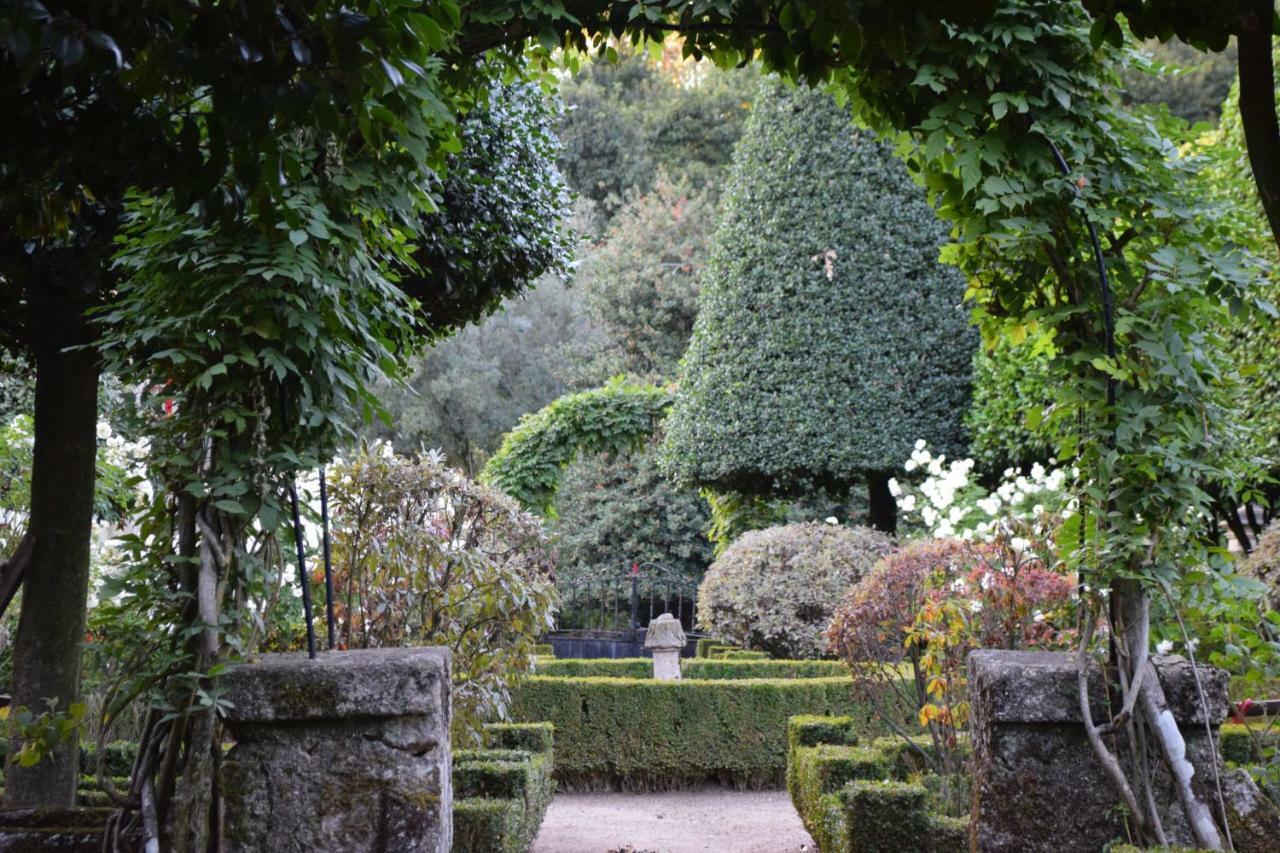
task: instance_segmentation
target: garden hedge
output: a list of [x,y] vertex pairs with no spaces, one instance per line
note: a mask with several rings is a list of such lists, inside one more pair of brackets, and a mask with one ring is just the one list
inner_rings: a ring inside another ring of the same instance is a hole
[[929,805],[929,791],[924,784],[902,781],[915,771],[907,757],[914,748],[897,737],[871,740],[859,736],[858,726],[851,718],[805,715],[791,718],[787,725],[788,759],[786,778],[791,799],[821,853],[960,853],[968,850],[967,820],[933,814]]
[[939,249],[949,242],[948,231],[889,144],[852,125],[848,111],[823,90],[765,80],[738,146],[705,269],[693,334],[682,363],[676,401],[665,424],[665,460],[678,483],[749,494],[808,493],[814,486],[844,489],[869,473],[896,471],[921,437],[950,456],[966,448],[962,417],[968,408],[972,355],[979,343],[964,305],[965,277],[958,269],[939,263]]
[[714,638],[706,637],[697,639],[695,646],[695,656],[698,658],[706,658],[711,647],[725,645],[724,641]]
[[453,759],[454,829],[453,853],[522,853],[529,849],[538,832],[554,792],[553,769],[553,727],[546,723],[494,724],[485,727],[486,749],[457,750]]
[[[882,734],[870,711],[855,699],[850,677],[818,678],[662,681],[613,677],[560,677],[540,675],[528,679],[513,689],[512,718],[519,720],[548,720],[555,725],[557,743],[556,780],[573,789],[664,789],[696,786],[710,780],[739,787],[771,787],[783,784],[787,761],[787,720],[798,713],[841,714],[854,718],[850,725],[860,734]],[[723,662],[756,666],[774,662]],[[904,710],[904,722],[913,715]]]
[[[684,658],[681,662],[683,679],[694,680],[849,677],[849,669],[843,661],[828,660],[723,659]],[[558,677],[616,677],[642,679],[652,678],[652,662],[650,658],[539,659],[535,672],[540,675]]]

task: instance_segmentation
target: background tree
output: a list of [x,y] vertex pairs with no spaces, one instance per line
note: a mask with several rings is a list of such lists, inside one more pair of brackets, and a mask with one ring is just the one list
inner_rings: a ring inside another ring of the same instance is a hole
[[556,276],[546,276],[526,294],[508,300],[499,312],[437,343],[413,361],[413,373],[404,386],[388,380],[380,392],[390,417],[390,424],[374,423],[369,430],[372,434],[392,440],[401,453],[423,448],[443,450],[450,462],[474,476],[497,447],[503,434],[513,428],[522,415],[541,408],[568,390],[568,364],[590,358],[602,347],[603,336],[586,314],[580,297]]
[[1150,56],[1150,64],[1128,69],[1121,75],[1121,99],[1127,106],[1164,104],[1172,114],[1193,124],[1201,122],[1216,124],[1222,112],[1223,101],[1236,75],[1237,52],[1233,43],[1220,53],[1205,53],[1183,42],[1150,40],[1142,44],[1142,52]]
[[618,46],[619,61],[590,61],[560,88],[566,107],[558,132],[565,149],[560,161],[571,188],[598,208],[606,220],[627,203],[630,192],[648,193],[660,173],[687,178],[692,189],[715,188],[720,182],[749,111],[756,73],[751,67],[726,72],[690,62],[681,53],[679,43],[674,41],[656,57],[627,44]]
[[562,585],[592,570],[612,567],[618,570],[633,562],[655,562],[695,582],[700,581],[714,554],[706,533],[711,511],[697,491],[677,489],[663,474],[658,463],[658,447],[652,444],[642,449],[618,454],[602,454],[579,457],[566,468],[554,504],[555,516],[551,523],[558,549],[557,577]]
[[589,247],[572,283],[583,292],[592,316],[607,334],[609,343],[588,368],[598,382],[621,373],[656,381],[672,378],[688,344],[697,310],[698,283],[715,221],[715,204],[710,190],[693,191],[688,179],[673,180],[660,173],[651,191],[645,194],[632,190],[601,242]]
[[937,260],[947,232],[888,146],[850,125],[847,115],[826,93],[770,82],[762,87],[735,160],[702,291],[693,338],[681,370],[681,384],[666,431],[670,469],[681,483],[759,494],[823,487],[839,490],[864,479],[869,484],[870,520],[878,529],[893,531],[897,514],[886,483],[920,437],[953,453],[965,447],[961,418],[968,403],[970,363],[976,343],[963,308],[964,280]]

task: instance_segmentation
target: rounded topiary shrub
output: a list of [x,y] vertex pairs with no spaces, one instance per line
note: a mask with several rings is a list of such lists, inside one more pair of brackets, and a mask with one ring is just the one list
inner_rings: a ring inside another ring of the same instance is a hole
[[739,537],[709,568],[698,594],[698,618],[701,629],[746,648],[767,651],[779,658],[814,658],[822,656],[826,648],[825,632],[835,607],[849,590],[893,546],[890,537],[870,529],[809,522],[751,531]]

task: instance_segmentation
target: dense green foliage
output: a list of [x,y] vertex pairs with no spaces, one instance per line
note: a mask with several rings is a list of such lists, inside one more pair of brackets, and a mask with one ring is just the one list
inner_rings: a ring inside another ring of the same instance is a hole
[[888,853],[905,850],[914,853],[959,853],[968,849],[967,820],[946,817],[934,812],[927,788],[915,781],[919,769],[897,739],[881,739],[862,744],[851,719],[842,717],[794,716],[788,722],[787,787],[793,804],[821,853]]
[[419,270],[400,279],[400,286],[415,299],[425,327],[432,331],[459,328],[497,307],[503,297],[518,293],[543,274],[565,272],[570,254],[570,236],[560,227],[569,207],[568,192],[554,162],[560,148],[551,126],[556,114],[549,99],[535,83],[495,83],[458,125],[463,150],[447,160],[437,210],[420,221],[412,261]]
[[765,82],[739,146],[710,255],[692,342],[681,369],[681,383],[666,433],[670,469],[682,483],[760,494],[819,486],[847,486],[867,473],[892,470],[909,455],[913,442],[922,437],[954,453],[964,447],[960,418],[968,402],[970,362],[976,341],[962,306],[964,280],[937,260],[947,233],[889,146],[850,126],[848,115],[826,93]]
[[631,192],[649,193],[661,173],[685,176],[695,189],[717,189],[749,110],[757,72],[751,67],[726,71],[691,64],[672,50],[655,61],[643,51],[625,44],[618,46],[618,62],[590,61],[560,88],[567,108],[558,129],[564,148],[560,162],[572,189],[610,217],[624,206]]
[[619,379],[599,388],[566,395],[537,412],[526,415],[504,439],[481,473],[481,479],[516,499],[523,506],[545,514],[552,509],[554,499],[563,471],[579,453],[618,453],[642,447],[651,437],[670,405],[670,392],[657,386],[632,384]]
[[[1275,266],[1280,257],[1270,233],[1250,168],[1239,110],[1239,82],[1232,87],[1223,107],[1223,117],[1218,130],[1199,141],[1209,161],[1202,183],[1219,204],[1232,211],[1232,237],[1265,258],[1271,266],[1262,285],[1269,300],[1280,304],[1280,282],[1275,275]],[[1230,326],[1229,352],[1242,375],[1234,399],[1243,422],[1250,425],[1247,433],[1250,449],[1261,455],[1273,471],[1280,470],[1280,406],[1275,405],[1280,396],[1280,372],[1275,366],[1280,358],[1280,324],[1275,317],[1260,311],[1236,319]]]
[[[686,51],[731,65],[755,52],[786,73],[834,77],[866,120],[910,135],[916,163],[964,242],[955,255],[969,273],[988,335],[1038,324],[1053,335],[1055,407],[1047,424],[1063,460],[1078,461],[1085,474],[1084,519],[1111,510],[1086,538],[1084,521],[1063,531],[1062,550],[1095,573],[1097,590],[1118,577],[1160,583],[1204,559],[1203,539],[1187,521],[1207,509],[1206,482],[1229,480],[1232,470],[1220,449],[1238,446],[1222,407],[1214,319],[1249,296],[1213,210],[1197,206],[1189,190],[1196,165],[1177,159],[1159,127],[1116,111],[1108,90],[1124,32],[1106,16],[1093,23],[1078,4],[1043,0],[952,5],[944,24],[929,3],[866,4],[832,14],[825,4],[691,4],[672,2],[654,5],[592,4],[569,16],[560,4],[482,6],[371,4],[372,17],[328,6],[176,6],[168,3],[92,4],[86,22],[48,15],[40,3],[12,4],[4,15],[16,36],[0,46],[13,69],[0,90],[6,113],[4,151],[0,177],[0,210],[27,233],[88,238],[71,214],[120,201],[125,187],[178,192],[175,212],[202,197],[207,210],[236,211],[242,198],[277,245],[310,238],[297,208],[278,216],[273,203],[294,192],[301,169],[331,147],[403,170],[411,205],[337,205],[339,218],[354,208],[374,220],[363,234],[413,242],[387,222],[411,223],[425,207],[420,192],[453,143],[454,110],[467,100],[474,55],[540,34],[542,59],[557,45],[604,47],[605,30],[657,37],[674,25],[687,33]],[[260,404],[245,415],[245,370],[209,355],[203,316],[179,331],[160,323],[174,347],[197,341],[201,360],[190,372],[177,363],[181,439],[161,446],[170,491],[185,510],[196,500],[234,501],[223,461],[244,466],[246,437],[267,420]],[[268,291],[267,304],[293,304],[303,319],[294,339],[332,356],[324,330],[332,322],[341,348],[397,353],[404,328],[397,319],[382,327],[385,290],[362,267],[346,292],[334,271],[354,258],[342,246],[318,286],[280,294],[263,274],[223,268],[220,282],[238,277],[247,292]],[[1185,2],[1085,0],[1089,10],[1126,10],[1138,35],[1175,32],[1220,49],[1237,10],[1229,3],[1187,16]],[[178,525],[157,511],[137,540],[157,543],[145,566],[156,590],[192,591],[190,557],[168,547]],[[1079,214],[1096,223],[1116,267],[1118,350],[1111,355]],[[178,534],[200,544],[203,576],[222,529],[243,534],[240,511],[201,504],[201,531],[189,511]],[[322,358],[316,370],[304,344],[300,363],[268,368],[294,390],[310,377],[333,386],[354,373]],[[192,630],[187,608],[140,608],[172,635]],[[69,272],[99,271],[106,254],[102,229],[92,251],[75,252]],[[292,434],[265,446],[324,455],[326,435],[291,446]],[[1043,139],[1058,143],[1077,174],[1060,178]],[[283,464],[233,472],[264,492],[253,473],[295,469],[300,461],[283,456]],[[171,285],[204,296],[206,283],[167,268]],[[214,287],[219,322],[244,294]],[[196,305],[155,292],[159,305],[196,312]],[[178,806],[208,816],[209,802],[179,796]],[[218,571],[234,591],[239,571],[219,560]],[[307,413],[311,427],[328,427],[324,406]],[[316,146],[281,152],[314,129]],[[251,325],[231,315],[230,341]],[[173,358],[145,379],[166,382]],[[187,787],[200,781],[199,767],[181,775]],[[159,355],[139,334],[143,358]],[[375,311],[371,325],[349,318]]]
[[629,453],[581,455],[565,470],[554,503],[554,519],[550,526],[558,549],[557,575],[562,581],[571,580],[587,572],[612,566],[617,570],[633,563],[656,563],[690,580],[699,581],[713,558],[712,547],[705,533],[710,514],[706,502],[694,491],[677,489],[660,471],[655,448],[650,445]]
[[661,174],[649,194],[630,193],[601,243],[591,247],[575,274],[574,287],[582,289],[591,312],[613,344],[603,353],[594,369],[600,379],[621,373],[660,380],[672,377],[688,344],[697,310],[698,285],[711,233],[715,226],[715,204],[708,191],[692,191],[688,179],[672,180]]
[[821,523],[803,523],[748,532],[735,541],[708,570],[698,594],[698,624],[702,629],[751,649],[769,652],[780,658],[817,658],[827,651],[825,632],[839,598],[892,549],[892,539],[874,530]]
[[[682,677],[687,680],[717,680],[823,678],[848,675],[848,667],[840,661],[822,660],[714,660],[703,658],[682,658],[681,663]],[[619,658],[615,659],[559,659],[539,661],[536,666],[536,674],[548,676],[643,678],[652,677],[652,660],[648,658]]]
[[514,692],[513,716],[517,721],[548,720],[555,725],[557,741],[556,779],[569,788],[617,787],[630,790],[698,785],[710,779],[742,787],[774,786],[782,783],[786,765],[786,720],[797,713],[854,715],[862,731],[875,731],[864,708],[852,699],[848,678],[819,678],[683,681],[643,679],[547,677],[536,675],[523,682]]
[[1035,350],[1031,341],[1020,345],[998,344],[994,351],[981,350],[975,355],[971,407],[965,416],[965,424],[970,436],[970,456],[987,477],[998,475],[1008,467],[1022,468],[1050,459],[1052,452],[1046,439],[1028,427],[1028,418],[1042,419],[1052,397],[1047,378],[1048,356]]
[[549,724],[493,724],[485,727],[486,748],[456,751],[452,765],[454,798],[453,807],[454,833],[452,850],[456,853],[525,853],[533,843],[554,793],[553,768],[554,764],[553,729]]
[[452,654],[454,736],[463,739],[477,737],[482,720],[501,718],[508,707],[510,683],[528,670],[536,642],[554,623],[553,555],[539,519],[525,512],[513,500],[442,465],[437,456],[406,458],[367,449],[331,468],[332,544],[337,640],[350,649],[424,644],[449,647]]

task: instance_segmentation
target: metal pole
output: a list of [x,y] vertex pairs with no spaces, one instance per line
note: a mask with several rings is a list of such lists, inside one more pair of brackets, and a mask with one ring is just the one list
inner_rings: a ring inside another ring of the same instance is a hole
[[306,570],[303,537],[296,486],[296,482],[291,477],[288,488],[291,505],[299,578],[302,589],[303,606],[307,637],[308,653],[311,659],[316,659],[316,648],[310,587]]
[[331,547],[325,469],[322,465],[319,472],[319,488],[321,509],[322,531],[322,545],[326,602],[327,638],[329,650],[334,650],[336,645],[336,628],[335,621],[331,558]]
[[638,575],[633,572],[631,580],[631,588],[630,629],[633,631],[637,630],[638,624]]

